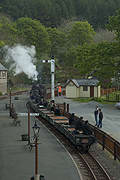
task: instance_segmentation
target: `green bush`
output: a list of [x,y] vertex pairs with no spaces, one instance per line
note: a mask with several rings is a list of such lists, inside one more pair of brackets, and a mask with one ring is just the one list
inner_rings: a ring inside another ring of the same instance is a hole
[[103,102],[103,99],[101,98],[94,98],[94,101],[101,102]]
[[0,96],[2,96],[2,92],[0,92]]

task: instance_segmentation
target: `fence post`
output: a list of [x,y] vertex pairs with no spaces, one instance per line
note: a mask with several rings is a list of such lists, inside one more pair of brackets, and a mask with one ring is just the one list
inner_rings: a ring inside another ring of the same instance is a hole
[[105,135],[103,133],[103,141],[102,148],[104,151],[105,145]]
[[64,101],[64,115],[66,111],[66,103]]
[[67,104],[67,113],[69,113],[69,104]]
[[114,142],[114,160],[116,160],[116,142]]

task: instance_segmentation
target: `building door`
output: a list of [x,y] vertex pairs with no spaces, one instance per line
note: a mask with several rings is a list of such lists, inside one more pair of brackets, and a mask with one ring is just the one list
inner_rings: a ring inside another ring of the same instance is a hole
[[90,86],[90,97],[94,97],[94,86]]

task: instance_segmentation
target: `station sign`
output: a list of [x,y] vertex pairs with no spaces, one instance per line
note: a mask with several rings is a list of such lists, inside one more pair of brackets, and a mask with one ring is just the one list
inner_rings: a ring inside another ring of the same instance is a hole
[[[28,113],[18,113],[18,116],[28,116]],[[39,113],[30,113],[30,116],[39,116]]]

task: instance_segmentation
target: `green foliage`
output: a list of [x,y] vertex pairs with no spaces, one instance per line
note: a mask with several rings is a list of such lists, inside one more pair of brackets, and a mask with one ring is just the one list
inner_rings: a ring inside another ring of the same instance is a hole
[[119,9],[116,13],[116,15],[114,16],[109,17],[109,24],[107,26],[108,30],[115,32],[116,36],[116,38],[120,43],[120,11]]
[[[25,73],[21,72],[23,73],[18,74],[13,77],[12,76],[12,81],[14,85],[27,84],[31,84],[32,82],[32,80],[28,78],[28,77]],[[24,82],[24,83],[23,84],[23,82]]]
[[93,98],[74,98],[73,101],[76,101],[81,103],[85,103],[89,102],[93,100]]
[[17,42],[17,31],[15,27],[15,25],[8,17],[1,15],[0,20],[0,38],[2,45],[5,44],[13,45],[13,44]]
[[103,97],[98,98],[96,97],[92,98],[94,97],[88,98],[74,98],[73,101],[76,101],[82,103],[86,103],[91,101],[95,101],[101,104],[114,104],[114,102],[106,101],[106,98],[102,96]]
[[[6,16],[0,16],[0,60],[4,66],[3,56],[5,53],[2,47],[6,44],[10,45],[14,45],[18,43],[29,46],[33,45],[36,47],[37,53],[36,55],[37,59],[36,65],[39,72],[41,72],[43,81],[47,79],[49,81],[48,77],[50,74],[50,65],[45,65],[43,69],[39,59],[49,59],[54,54],[56,61],[60,66],[60,70],[56,70],[56,77],[63,80],[70,78],[78,78],[83,77],[94,76],[98,78],[105,87],[109,87],[111,84],[111,78],[118,74],[120,67],[120,20],[120,12],[119,10],[115,16],[110,17],[109,22],[107,26],[109,30],[115,32],[116,36],[116,41],[112,42],[97,41],[97,43],[93,42],[94,38],[95,32],[91,25],[86,21],[72,21],[66,24],[66,26],[61,26],[59,29],[55,26],[61,23],[61,18],[70,18],[69,12],[72,12],[71,16],[75,13],[74,8],[75,2],[81,4],[81,6],[77,8],[81,9],[81,13],[83,13],[82,8],[87,11],[90,16],[92,5],[88,6],[89,2],[88,0],[76,0],[76,2],[65,0],[47,0],[46,2],[42,0],[35,0],[37,1],[28,0],[27,6],[30,7],[25,11],[26,7],[25,0],[23,0],[19,3],[24,2],[23,5],[17,7],[24,7],[24,17],[18,19],[14,22]],[[5,0],[5,3],[9,3],[9,10],[11,8],[15,9],[16,14],[19,18],[19,10],[17,13],[16,4],[17,3],[20,5],[17,1],[13,0],[10,5],[10,0]],[[96,5],[94,0],[94,11],[99,12],[97,8],[98,1],[102,11],[102,5],[105,1],[96,0]],[[38,15],[38,10],[42,10],[39,13],[38,20],[27,17],[27,12],[32,17]],[[13,76],[13,71],[9,71],[8,76],[9,82]],[[40,22],[43,22],[52,27],[46,27]],[[10,63],[6,63],[8,70],[11,65]],[[72,9],[69,8],[74,4]],[[22,79],[26,79],[24,75]],[[44,8],[46,12],[45,15]],[[23,13],[21,9],[21,14]],[[93,0],[90,1],[93,3]],[[67,5],[70,4],[70,6]]]
[[74,2],[73,0],[44,0],[24,0],[18,1],[20,0],[4,0],[4,1],[0,3],[1,7],[2,7],[1,11],[4,12],[5,12],[11,16],[15,20],[22,17],[31,17],[31,18],[40,20],[43,24],[49,26],[53,25],[55,26],[60,24],[63,18],[67,18],[75,15]]
[[0,96],[2,96],[2,92],[0,90]]
[[98,78],[104,86],[109,87],[111,84],[111,78],[114,77],[115,72],[118,72],[120,65],[118,61],[120,54],[119,50],[120,46],[119,43],[115,42],[110,43],[106,42],[103,42],[98,44],[93,44],[87,45],[89,44],[84,44],[83,46],[79,46],[77,52],[77,61],[75,65],[76,68],[79,69],[80,74],[84,77],[87,76],[94,76]]
[[37,51],[39,50],[42,55],[43,51],[44,53],[48,51],[49,49],[50,43],[48,34],[45,27],[37,20],[33,20],[30,18],[21,18],[16,21],[16,26],[18,33],[18,35],[22,37],[22,39],[24,39],[26,45],[34,45],[36,47]]
[[5,44],[3,41],[0,41],[0,48],[2,48]]
[[29,17],[33,19],[37,19],[41,21],[40,22],[46,26],[56,27],[60,25],[65,19],[67,20],[72,18],[75,17],[79,20],[86,20],[95,27],[104,27],[108,20],[108,17],[114,14],[115,10],[117,10],[120,6],[120,1],[118,0],[26,0],[1,0],[0,2],[1,12],[6,14],[10,16],[15,20],[22,17]]
[[68,38],[70,42],[71,40],[72,45],[76,45],[75,46],[79,45],[83,45],[85,42],[90,43],[92,40],[93,42],[93,37],[95,34],[95,32],[91,25],[86,21],[85,22],[79,21],[77,22],[75,22],[72,26],[72,27],[69,31]]
[[64,47],[64,46],[66,42],[66,34],[65,33],[61,31],[56,28],[49,28],[51,27],[47,28],[47,30],[51,44],[51,50],[50,54],[55,56],[56,58],[57,56],[57,55],[62,47]]

